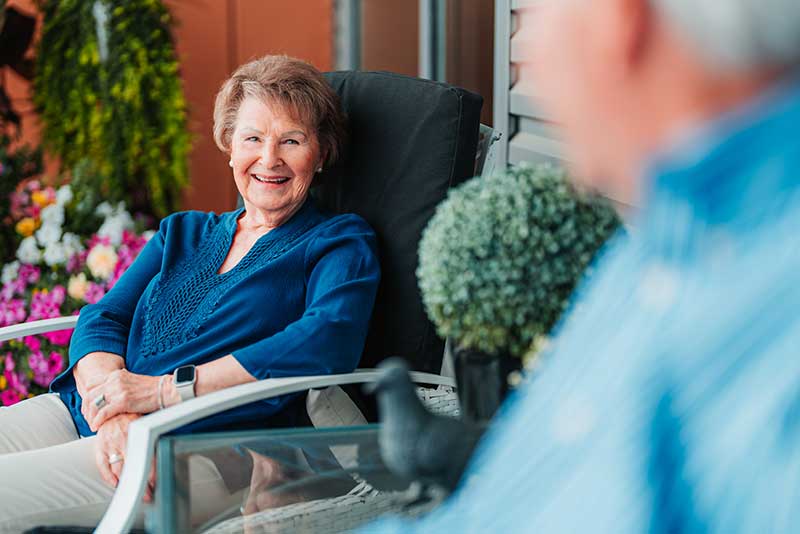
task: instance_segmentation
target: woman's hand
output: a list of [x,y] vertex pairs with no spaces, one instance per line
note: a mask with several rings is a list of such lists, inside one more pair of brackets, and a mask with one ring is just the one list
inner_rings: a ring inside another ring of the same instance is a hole
[[[159,409],[158,388],[160,377],[135,374],[123,369],[119,369],[111,372],[106,376],[105,380],[88,390],[87,395],[83,397],[82,412],[91,429],[96,432],[107,421],[120,414],[147,414]],[[95,402],[102,396],[103,402]]]
[[87,410],[93,399],[90,395],[90,390],[103,383],[111,372],[124,368],[124,359],[120,356],[112,353],[104,352],[94,352],[86,355],[77,362],[72,371],[78,392],[83,400],[81,410],[88,422],[88,414]]
[[[124,413],[115,416],[107,420],[100,428],[97,433],[97,440],[95,444],[95,458],[96,464],[104,481],[112,487],[117,487],[124,463],[124,457],[127,443],[128,429],[131,422],[141,417],[141,415],[128,413]],[[145,502],[150,502],[153,496],[155,481],[155,462],[152,463],[144,498]]]

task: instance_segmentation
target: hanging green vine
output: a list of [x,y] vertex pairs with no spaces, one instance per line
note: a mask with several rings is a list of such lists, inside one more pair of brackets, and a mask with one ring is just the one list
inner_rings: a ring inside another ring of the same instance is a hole
[[110,201],[126,200],[134,210],[161,216],[179,207],[181,189],[187,184],[187,158],[190,142],[186,124],[186,107],[170,30],[171,20],[169,13],[160,0],[40,0],[40,7],[44,15],[44,25],[37,55],[37,73],[34,84],[34,99],[44,124],[43,139],[46,147],[60,157],[64,166],[71,168],[87,157],[101,177],[101,194]]

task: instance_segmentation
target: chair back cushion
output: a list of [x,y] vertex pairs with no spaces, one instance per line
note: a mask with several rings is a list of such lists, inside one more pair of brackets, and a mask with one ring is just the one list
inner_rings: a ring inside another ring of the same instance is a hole
[[415,275],[418,262],[418,244],[422,231],[450,188],[461,183],[473,174],[483,98],[465,90],[441,83],[384,72],[327,72],[326,77],[339,95],[349,121],[350,137],[348,147],[337,165],[321,172],[313,194],[321,208],[337,213],[352,212],[360,214],[377,233],[382,276],[370,329],[360,367],[373,367],[388,356],[402,356],[416,370],[439,373],[441,365],[444,343],[436,334],[424,311]]

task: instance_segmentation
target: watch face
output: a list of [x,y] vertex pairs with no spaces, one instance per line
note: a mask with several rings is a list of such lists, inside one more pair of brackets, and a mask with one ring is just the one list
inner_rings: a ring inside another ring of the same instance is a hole
[[192,382],[194,378],[195,372],[195,368],[192,366],[185,366],[177,369],[176,378],[176,382],[179,383]]

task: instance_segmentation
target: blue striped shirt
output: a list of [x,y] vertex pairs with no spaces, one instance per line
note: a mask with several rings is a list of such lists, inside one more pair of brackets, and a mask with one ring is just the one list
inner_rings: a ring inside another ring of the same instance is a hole
[[445,504],[423,521],[411,523],[390,519],[365,530],[372,532],[606,532],[611,533],[672,532],[765,533],[800,532],[800,85],[797,79],[782,83],[744,107],[703,126],[653,160],[645,179],[646,193],[630,234],[617,236],[608,244],[591,278],[584,284],[535,376],[508,401],[474,457],[460,490]]

